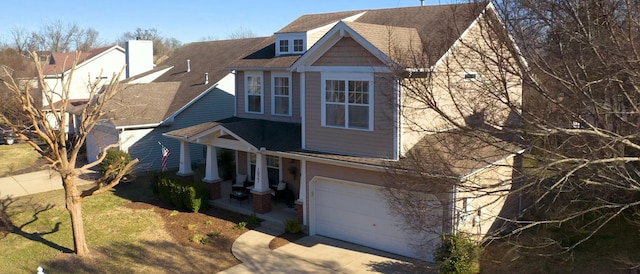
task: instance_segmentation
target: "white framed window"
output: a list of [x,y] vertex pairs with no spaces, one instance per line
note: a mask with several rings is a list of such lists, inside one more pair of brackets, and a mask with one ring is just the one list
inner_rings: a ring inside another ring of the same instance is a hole
[[328,73],[322,75],[322,126],[364,130],[373,130],[373,75],[369,73],[337,74],[339,73]]
[[277,56],[281,55],[292,54],[303,54],[306,50],[306,38],[305,33],[287,33],[283,34],[276,34],[275,50]]
[[272,77],[272,114],[275,115],[291,116],[292,109],[291,82],[291,78],[290,74],[286,73],[274,73]]
[[247,73],[245,76],[245,108],[246,112],[253,113],[263,113],[263,78],[262,73]]
[[293,42],[293,51],[296,52],[303,52],[304,50],[304,40],[302,39],[294,39]]
[[[269,155],[266,155],[266,162],[268,175],[268,179],[270,184],[277,184],[280,180],[280,157],[273,156]],[[255,181],[256,157],[258,156],[254,153],[249,153],[250,157],[249,158],[250,171],[249,180],[251,181]]]
[[279,50],[281,53],[285,53],[289,52],[289,40],[279,40]]

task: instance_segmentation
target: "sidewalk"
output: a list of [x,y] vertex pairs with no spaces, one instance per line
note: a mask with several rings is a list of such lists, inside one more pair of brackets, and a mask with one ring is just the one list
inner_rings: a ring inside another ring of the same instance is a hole
[[[17,197],[55,190],[61,189],[63,188],[61,179],[58,173],[50,170],[43,170],[29,173],[10,176],[0,178],[0,199],[7,197]],[[90,179],[93,174],[83,174],[78,182],[79,185],[84,184],[92,183],[94,179]]]

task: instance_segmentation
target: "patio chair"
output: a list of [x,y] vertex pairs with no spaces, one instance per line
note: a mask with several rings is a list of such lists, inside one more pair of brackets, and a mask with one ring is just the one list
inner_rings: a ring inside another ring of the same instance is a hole
[[250,182],[247,179],[247,175],[243,174],[238,174],[234,180],[232,182],[232,191],[237,191],[248,192],[248,191],[247,187],[250,186]]

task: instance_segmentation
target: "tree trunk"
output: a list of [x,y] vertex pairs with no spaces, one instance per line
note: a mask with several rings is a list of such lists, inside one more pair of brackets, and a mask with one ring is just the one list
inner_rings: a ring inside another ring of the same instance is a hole
[[85,256],[89,254],[89,250],[86,241],[82,212],[82,199],[80,191],[76,188],[76,183],[77,176],[69,175],[62,178],[65,192],[66,207],[70,215],[74,242],[74,250],[78,256]]

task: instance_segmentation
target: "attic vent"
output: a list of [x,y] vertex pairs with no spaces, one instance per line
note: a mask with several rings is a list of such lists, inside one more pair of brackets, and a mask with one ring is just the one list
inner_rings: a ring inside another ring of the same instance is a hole
[[477,80],[478,78],[478,73],[474,72],[466,72],[464,75],[464,79],[467,80]]
[[205,83],[203,84],[207,85],[209,82],[209,74],[207,73],[205,73]]
[[190,59],[188,59],[187,62],[187,72],[190,72],[191,68],[190,67]]

